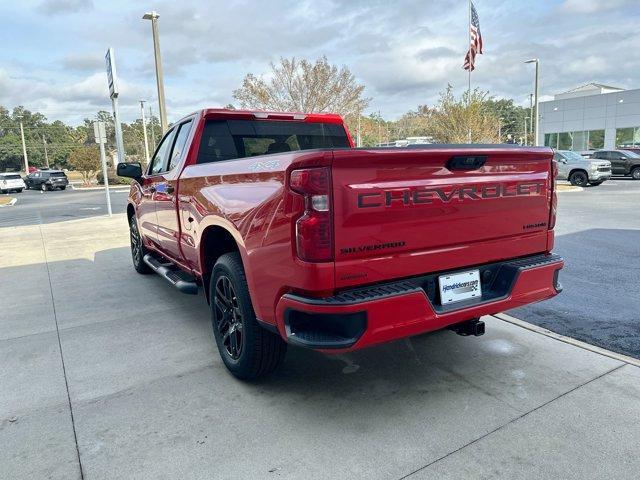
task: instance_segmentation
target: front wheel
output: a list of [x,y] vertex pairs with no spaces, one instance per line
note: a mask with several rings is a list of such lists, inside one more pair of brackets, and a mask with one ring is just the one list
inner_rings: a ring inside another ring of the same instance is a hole
[[631,172],[631,177],[635,180],[640,180],[640,167],[635,167]]
[[130,232],[130,241],[132,256],[132,261],[136,271],[141,274],[147,274],[152,272],[151,268],[145,263],[143,259],[147,252],[142,241],[142,239],[138,229],[137,222],[135,215],[132,215],[129,220]]
[[586,173],[579,171],[572,173],[570,177],[569,176],[570,185],[583,187],[584,186],[588,183],[588,178]]
[[40,188],[42,192],[44,192],[48,190],[48,189],[46,185],[47,184],[42,183]]
[[229,253],[221,256],[214,266],[209,287],[213,329],[216,342],[222,361],[230,372],[236,377],[243,380],[255,379],[273,371],[281,364],[285,356],[287,346],[280,336],[263,328],[258,324],[252,305],[241,259],[239,253]]

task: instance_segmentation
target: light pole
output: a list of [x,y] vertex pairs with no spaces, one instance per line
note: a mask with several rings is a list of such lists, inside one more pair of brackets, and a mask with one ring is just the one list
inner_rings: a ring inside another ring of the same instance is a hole
[[529,121],[529,125],[532,126],[533,126],[533,93],[531,93],[529,94],[530,104]]
[[534,132],[534,145],[539,147],[539,87],[538,89],[539,82],[539,59],[535,58],[527,61],[524,63],[535,63],[535,81],[534,92],[535,114],[535,123],[530,126]]
[[524,143],[526,147],[528,144],[528,138],[527,121],[528,119],[525,115],[524,120]]
[[158,12],[153,11],[144,14],[142,18],[147,20],[151,20],[154,49],[156,73],[158,96],[160,121],[162,133],[163,135],[166,131],[168,126],[165,103],[164,84],[161,57],[157,22],[159,17]]
[[146,126],[144,109],[144,105],[145,101],[140,99],[141,117],[142,125],[144,141],[145,153],[145,160],[148,165],[149,162],[149,151],[147,133]]
[[24,160],[25,167],[25,171],[28,176],[29,173],[29,166],[27,153],[25,140],[23,126],[22,119],[20,119],[20,128],[22,145]]
[[154,128],[153,115],[152,108],[153,107],[149,106],[149,115],[150,121],[149,119],[150,124],[152,141],[152,151],[155,152],[156,148],[156,140]]

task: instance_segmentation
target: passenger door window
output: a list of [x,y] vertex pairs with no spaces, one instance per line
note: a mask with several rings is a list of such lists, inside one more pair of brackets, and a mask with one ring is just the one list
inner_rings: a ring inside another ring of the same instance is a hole
[[150,163],[148,171],[149,175],[156,175],[165,171],[165,167],[168,153],[170,149],[175,133],[175,129],[171,129],[165,136],[162,140],[155,153]]
[[192,124],[192,120],[182,123],[178,128],[178,130],[170,158],[170,159],[167,171],[171,171],[175,167],[186,153],[185,150],[187,146],[187,141],[191,128]]

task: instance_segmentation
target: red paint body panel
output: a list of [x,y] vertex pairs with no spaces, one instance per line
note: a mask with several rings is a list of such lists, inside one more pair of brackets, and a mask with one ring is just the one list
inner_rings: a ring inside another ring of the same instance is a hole
[[[235,240],[243,260],[254,309],[260,321],[276,326],[285,339],[283,312],[293,301],[282,296],[291,292],[311,298],[328,297],[341,289],[548,252],[553,248],[553,230],[547,229],[553,185],[551,170],[552,150],[519,148],[361,149],[307,150],[196,164],[203,128],[207,119],[283,120],[343,124],[338,115],[271,114],[264,112],[232,111],[207,108],[190,116],[194,120],[186,155],[173,170],[162,175],[148,176],[132,186],[129,202],[137,216],[145,245],[200,279],[205,277],[203,239],[209,232],[225,230]],[[516,307],[556,295],[552,275],[562,264],[523,271],[509,298],[437,316],[424,294],[416,293],[377,300],[367,304],[368,329],[352,349],[440,328],[485,314]],[[297,257],[295,243],[295,223],[305,210],[304,198],[288,189],[288,177],[293,169],[331,167],[331,210],[333,222],[334,261],[315,263],[303,262]],[[445,166],[452,155],[486,155],[485,166],[473,171],[451,171]],[[354,311],[361,306],[332,307],[336,313]],[[304,305],[305,311],[328,308]]]

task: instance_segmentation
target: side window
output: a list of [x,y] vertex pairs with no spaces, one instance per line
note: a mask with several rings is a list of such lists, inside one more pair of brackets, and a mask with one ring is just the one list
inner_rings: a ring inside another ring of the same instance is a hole
[[168,152],[171,146],[175,133],[175,129],[171,129],[165,136],[162,140],[155,153],[150,163],[149,168],[148,174],[153,175],[160,173],[164,171],[164,167]]
[[554,160],[558,162],[562,162],[563,158],[558,152],[554,153]]
[[172,170],[177,164],[181,159],[185,153],[187,139],[189,135],[191,128],[192,124],[192,120],[182,123],[178,128],[178,132],[176,136],[176,140],[173,147],[168,167],[168,171]]

